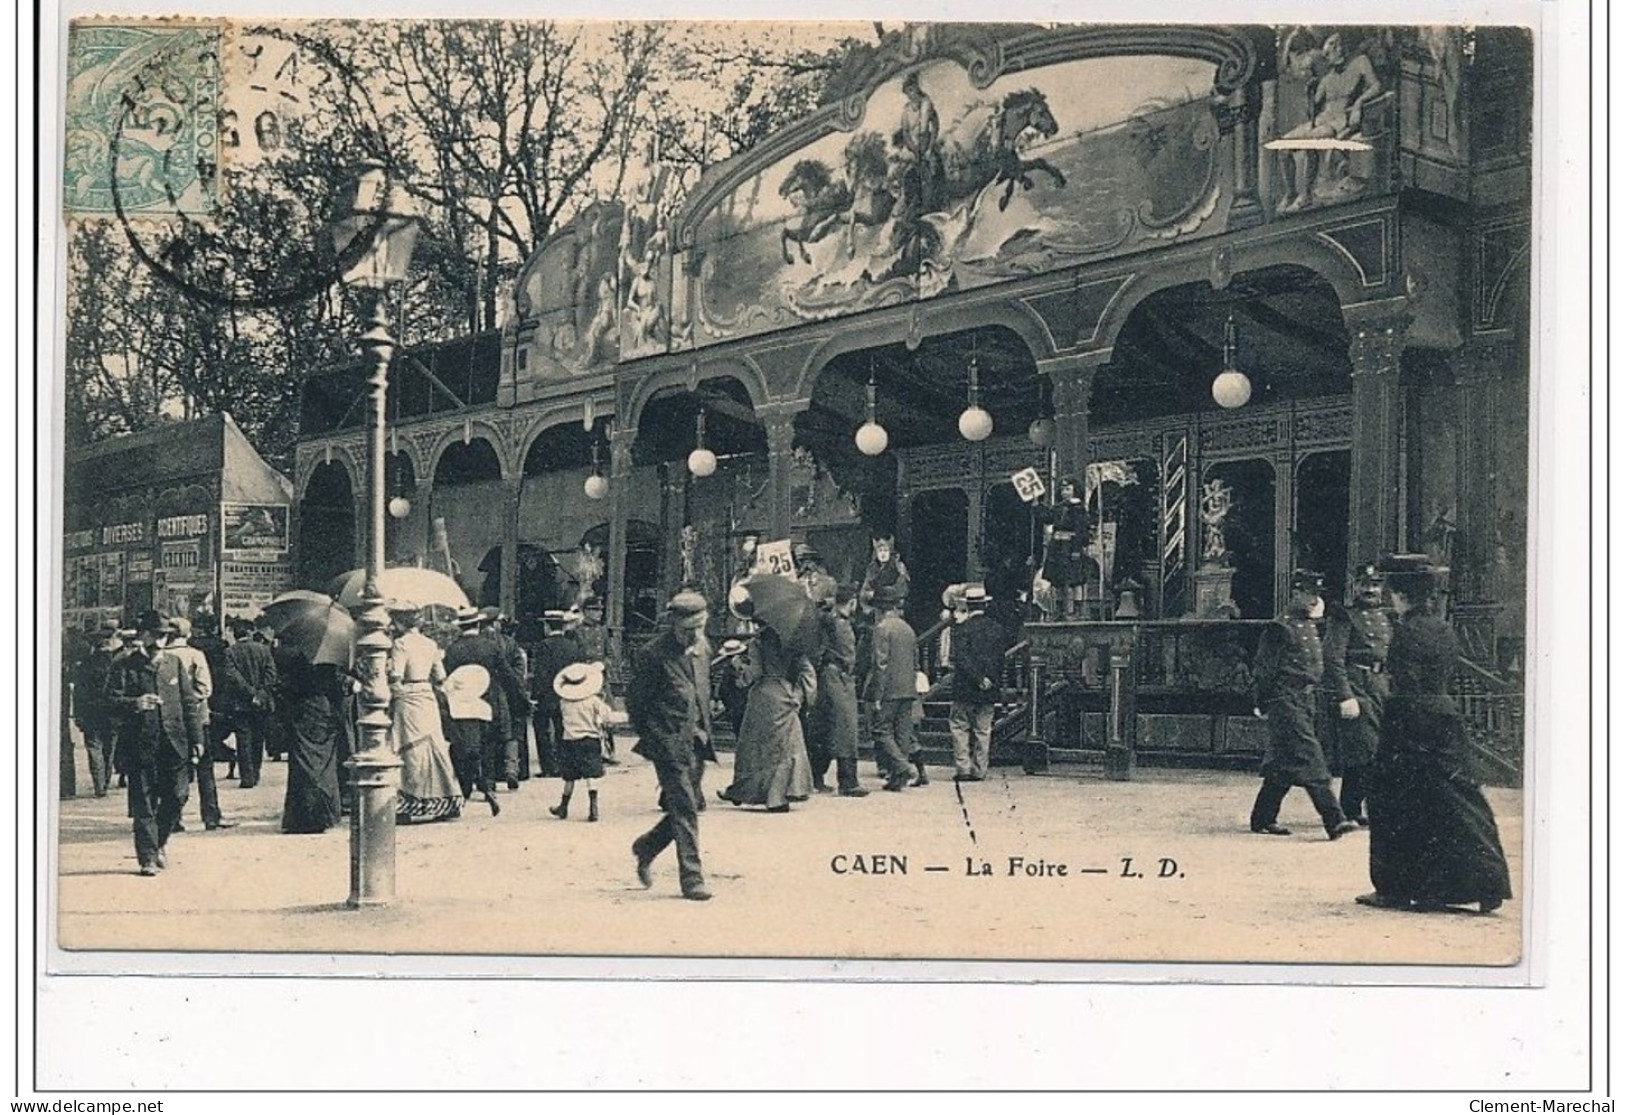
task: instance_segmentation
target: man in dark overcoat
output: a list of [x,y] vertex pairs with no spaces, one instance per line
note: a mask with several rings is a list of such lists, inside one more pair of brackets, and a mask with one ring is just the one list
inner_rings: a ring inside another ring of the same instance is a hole
[[918,696],[916,685],[916,632],[899,613],[904,597],[896,584],[877,589],[872,598],[879,617],[871,633],[872,667],[867,680],[877,767],[885,780],[883,789],[896,792],[910,785],[925,786],[929,781],[913,729],[913,715]]
[[510,790],[517,790],[517,750],[513,743],[511,716],[528,714],[529,699],[514,661],[492,627],[493,616],[471,608],[458,611],[460,635],[445,651],[444,667],[448,674],[464,664],[482,665],[490,676],[490,685],[483,698],[491,704],[492,718],[484,726],[481,768],[492,782],[505,776]]
[[566,611],[547,611],[541,616],[546,634],[538,647],[532,669],[531,690],[533,701],[533,725],[537,742],[538,760],[537,777],[556,778],[560,776],[562,722],[559,698],[553,687],[554,677],[567,666],[590,660],[571,616]]
[[954,629],[951,657],[952,678],[950,688],[952,700],[949,722],[955,757],[955,781],[982,781],[988,766],[994,708],[1000,694],[1005,652],[1009,644],[1008,633],[1002,625],[987,615],[988,596],[981,586],[971,586],[963,597],[969,616]]
[[247,789],[257,785],[271,737],[271,720],[275,705],[274,695],[278,686],[277,668],[270,646],[245,628],[226,649],[223,694],[224,711],[236,736],[237,766],[241,787]]
[[73,667],[73,717],[84,737],[94,793],[98,798],[106,796],[113,777],[114,742],[116,733],[114,711],[108,702],[107,691],[113,662],[123,647],[116,628],[110,627],[97,632],[95,648]]
[[1291,835],[1278,821],[1280,806],[1293,785],[1304,787],[1320,816],[1329,838],[1335,840],[1359,826],[1347,819],[1330,787],[1330,775],[1315,728],[1316,694],[1324,673],[1323,648],[1315,623],[1324,613],[1321,574],[1301,570],[1294,572],[1288,604],[1283,614],[1264,629],[1254,663],[1255,709],[1268,720],[1270,740],[1263,768],[1263,781],[1251,812],[1250,825],[1254,834]]
[[1340,805],[1346,816],[1362,825],[1366,824],[1365,802],[1380,735],[1384,706],[1390,691],[1385,665],[1393,635],[1393,625],[1385,605],[1383,578],[1372,564],[1363,565],[1356,571],[1352,604],[1329,611],[1325,644],[1325,673],[1327,687],[1337,704],[1338,720],[1334,723],[1341,768]]
[[138,619],[136,640],[111,665],[107,701],[117,722],[116,767],[127,779],[129,809],[139,873],[153,877],[168,865],[166,849],[169,836],[178,823],[189,793],[191,746],[180,690],[181,665],[175,656],[161,652],[163,618],[155,612],[147,612]]
[[859,718],[856,682],[857,646],[852,620],[857,606],[857,589],[850,584],[840,584],[836,591],[834,606],[821,614],[822,638],[817,693],[811,727],[820,735],[828,755],[833,758],[836,770],[836,790],[841,796],[858,797],[867,796],[868,791],[859,785],[857,765]]
[[634,656],[626,696],[627,714],[638,739],[633,751],[654,763],[664,812],[660,821],[632,844],[637,876],[644,888],[652,885],[651,866],[664,848],[675,843],[682,895],[691,900],[710,899],[698,848],[698,820],[695,768],[699,761],[695,749],[709,695],[699,689],[693,650],[702,637],[708,614],[707,600],[697,592],[683,589],[670,600],[662,632]]

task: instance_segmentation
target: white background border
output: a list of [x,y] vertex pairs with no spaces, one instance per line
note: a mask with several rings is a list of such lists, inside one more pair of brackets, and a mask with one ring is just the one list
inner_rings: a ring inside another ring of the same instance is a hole
[[[818,18],[1186,19],[1244,22],[1540,22],[1540,165],[1537,171],[1537,401],[1530,535],[1537,545],[1532,668],[1539,733],[1531,783],[1531,952],[1541,961],[1539,989],[1322,987],[1325,969],[1286,970],[1297,983],[1281,986],[616,982],[356,978],[406,967],[393,958],[312,960],[346,979],[45,977],[36,972],[31,908],[36,808],[51,804],[31,788],[25,748],[18,791],[19,1070],[26,1090],[37,1055],[41,1086],[76,1088],[687,1088],[1460,1089],[1572,1089],[1603,1085],[1602,1020],[1592,1030],[1591,991],[1603,972],[1605,738],[1599,718],[1594,771],[1588,771],[1590,692],[1586,560],[1592,483],[1588,407],[1605,414],[1604,382],[1587,383],[1590,299],[1588,195],[1588,117],[1591,46],[1585,4],[1222,3],[1190,4],[924,3],[820,4]],[[19,616],[49,616],[51,556],[60,352],[57,276],[60,14],[45,7],[36,75],[29,70],[29,29],[19,35],[18,136],[26,144],[35,81],[40,92],[36,173],[42,276],[18,254],[18,289],[38,291],[37,444],[19,421],[19,461],[36,461],[39,533],[29,538],[38,566],[21,570]],[[197,13],[272,16],[395,15],[606,16],[607,5],[378,4],[279,2],[274,5],[214,4]],[[780,17],[784,5],[614,2],[614,15]],[[52,670],[17,675],[36,695],[40,772],[55,769]],[[165,1111],[280,1106],[296,1100],[265,1097],[172,1098]],[[46,638],[21,624],[20,665],[33,672]],[[1590,906],[1591,805],[1597,815],[1597,904]],[[1173,979],[1236,979],[1235,970],[1182,967]],[[74,5],[72,14],[140,13],[134,4]],[[18,222],[29,220],[28,174]],[[18,413],[29,414],[25,374]],[[1432,1104],[1465,1111],[1465,1099]]]

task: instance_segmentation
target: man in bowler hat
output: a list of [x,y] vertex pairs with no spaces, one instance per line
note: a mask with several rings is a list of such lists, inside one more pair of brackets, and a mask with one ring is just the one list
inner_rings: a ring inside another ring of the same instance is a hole
[[634,751],[654,763],[664,812],[660,822],[632,843],[638,880],[645,888],[652,885],[651,866],[668,845],[676,845],[682,897],[692,900],[710,899],[699,854],[695,767],[699,761],[694,748],[710,694],[700,691],[693,648],[702,639],[709,607],[703,594],[685,589],[670,599],[664,631],[634,656],[626,697],[627,714],[638,739]]
[[1318,812],[1329,838],[1335,840],[1359,827],[1347,819],[1330,787],[1330,774],[1315,728],[1316,693],[1324,672],[1323,648],[1315,623],[1325,614],[1321,591],[1323,579],[1319,572],[1295,571],[1286,611],[1264,630],[1254,663],[1255,709],[1268,719],[1270,741],[1263,767],[1263,780],[1249,819],[1252,832],[1269,835],[1291,835],[1278,821],[1280,806],[1293,785],[1304,787]]
[[139,617],[135,642],[113,663],[108,682],[108,702],[117,720],[116,767],[126,778],[135,849],[141,876],[155,876],[168,865],[166,849],[169,836],[177,826],[189,793],[191,745],[180,695],[180,663],[162,650],[164,620],[156,611],[150,611]]

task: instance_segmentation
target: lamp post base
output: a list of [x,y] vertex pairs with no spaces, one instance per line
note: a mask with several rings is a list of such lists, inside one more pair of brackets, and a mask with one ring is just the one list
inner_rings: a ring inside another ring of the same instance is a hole
[[399,759],[386,748],[375,748],[355,754],[347,763],[352,769],[355,798],[351,812],[350,853],[350,892],[347,903],[351,909],[386,905],[394,901],[396,885],[395,824]]

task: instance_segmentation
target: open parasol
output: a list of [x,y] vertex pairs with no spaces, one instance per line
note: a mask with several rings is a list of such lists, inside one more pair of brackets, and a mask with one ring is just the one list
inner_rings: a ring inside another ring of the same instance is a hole
[[[467,596],[454,579],[435,570],[411,566],[387,568],[380,573],[379,587],[384,600],[392,606],[464,608],[471,606]],[[332,596],[341,604],[352,607],[361,603],[365,585],[366,571],[358,568],[342,575],[329,586]]]
[[263,608],[263,622],[272,628],[281,644],[300,657],[313,664],[332,664],[347,669],[352,665],[355,636],[355,623],[348,610],[326,594],[304,590],[295,590],[274,599]]
[[752,619],[775,631],[786,647],[810,655],[817,651],[819,644],[819,632],[815,606],[800,583],[784,575],[760,574],[748,578],[743,584],[750,598]]

